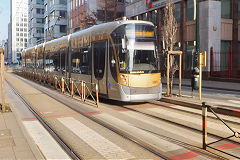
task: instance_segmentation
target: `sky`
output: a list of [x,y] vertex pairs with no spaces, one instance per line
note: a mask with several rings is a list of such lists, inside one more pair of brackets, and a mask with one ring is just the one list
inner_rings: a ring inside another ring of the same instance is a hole
[[6,40],[8,37],[8,24],[10,20],[10,1],[12,0],[0,0],[0,40]]

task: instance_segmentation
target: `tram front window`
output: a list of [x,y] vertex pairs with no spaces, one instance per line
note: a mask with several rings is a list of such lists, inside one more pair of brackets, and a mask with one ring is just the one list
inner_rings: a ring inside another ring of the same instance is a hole
[[[140,23],[138,24],[127,24],[117,28],[112,34],[112,38],[113,38],[116,51],[117,59],[119,67],[120,73],[154,73],[159,72],[158,67],[157,57],[156,54],[157,54],[156,49],[156,39],[153,25],[152,25]],[[116,62],[113,58],[110,60],[112,66],[114,66]]]
[[128,45],[127,48],[130,48],[124,53],[122,52],[119,56],[119,64],[120,72],[140,72],[138,73],[142,72],[146,73],[157,72],[158,70],[157,64],[157,60],[153,42],[136,42],[131,45]]

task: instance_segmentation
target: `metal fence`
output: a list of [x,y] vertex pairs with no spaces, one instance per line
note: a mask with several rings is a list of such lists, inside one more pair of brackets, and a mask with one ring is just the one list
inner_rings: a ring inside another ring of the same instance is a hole
[[[240,53],[234,53],[231,52],[231,46],[229,46],[229,51],[225,52],[214,52],[212,47],[211,49],[210,56],[210,75],[211,77],[230,78],[240,78]],[[235,55],[236,55],[237,54],[237,56],[232,56]],[[238,58],[235,58],[236,57]]]

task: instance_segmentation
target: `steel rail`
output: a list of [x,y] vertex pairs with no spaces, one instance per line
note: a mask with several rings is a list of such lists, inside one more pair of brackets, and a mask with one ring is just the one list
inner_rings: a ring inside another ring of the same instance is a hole
[[50,127],[47,123],[37,112],[27,100],[11,85],[11,83],[6,80],[7,84],[10,86],[13,91],[21,100],[28,108],[34,115],[38,120],[44,127],[52,136],[64,150],[72,159],[77,160],[82,160],[83,158],[76,153],[60,136]]
[[[160,153],[157,148],[155,148],[152,146],[146,143],[145,143],[139,139],[132,135],[123,131],[122,131],[116,127],[112,126],[113,125],[107,124],[107,123],[96,118],[86,114],[83,112],[79,110],[78,110],[68,103],[66,101],[62,100],[42,89],[33,85],[30,85],[34,88],[40,91],[50,97],[75,111],[85,117],[102,126],[123,137],[124,138],[134,143],[152,153],[157,156],[166,160],[170,160],[171,159],[167,157]],[[25,82],[29,84],[29,82],[27,82],[25,78],[22,78]],[[48,88],[44,86],[43,86],[41,87]],[[35,83],[36,85],[38,84],[36,83]]]

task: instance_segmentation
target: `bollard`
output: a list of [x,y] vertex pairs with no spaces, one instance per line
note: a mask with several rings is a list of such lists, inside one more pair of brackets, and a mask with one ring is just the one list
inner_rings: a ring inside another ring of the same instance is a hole
[[84,81],[83,86],[84,84],[83,89],[83,98],[85,99],[83,99],[85,103],[86,99],[86,83]]
[[203,149],[206,150],[207,144],[207,105],[206,107],[205,102],[202,102],[202,132],[203,140],[202,138],[203,142],[202,140],[203,144]]
[[84,98],[84,94],[83,96],[84,92],[84,88],[83,90],[84,85],[82,80],[81,82],[81,89],[82,99],[83,102]]
[[49,76],[48,77],[48,83],[50,87],[51,85],[51,80]]
[[98,88],[98,84],[96,84],[96,104],[98,108],[99,106],[99,99]]
[[64,92],[64,78],[62,76],[61,81],[61,90],[63,94]]
[[74,88],[72,79],[70,77],[70,93],[73,98],[74,92]]
[[58,78],[54,77],[54,86],[56,90],[57,88],[57,79]]

